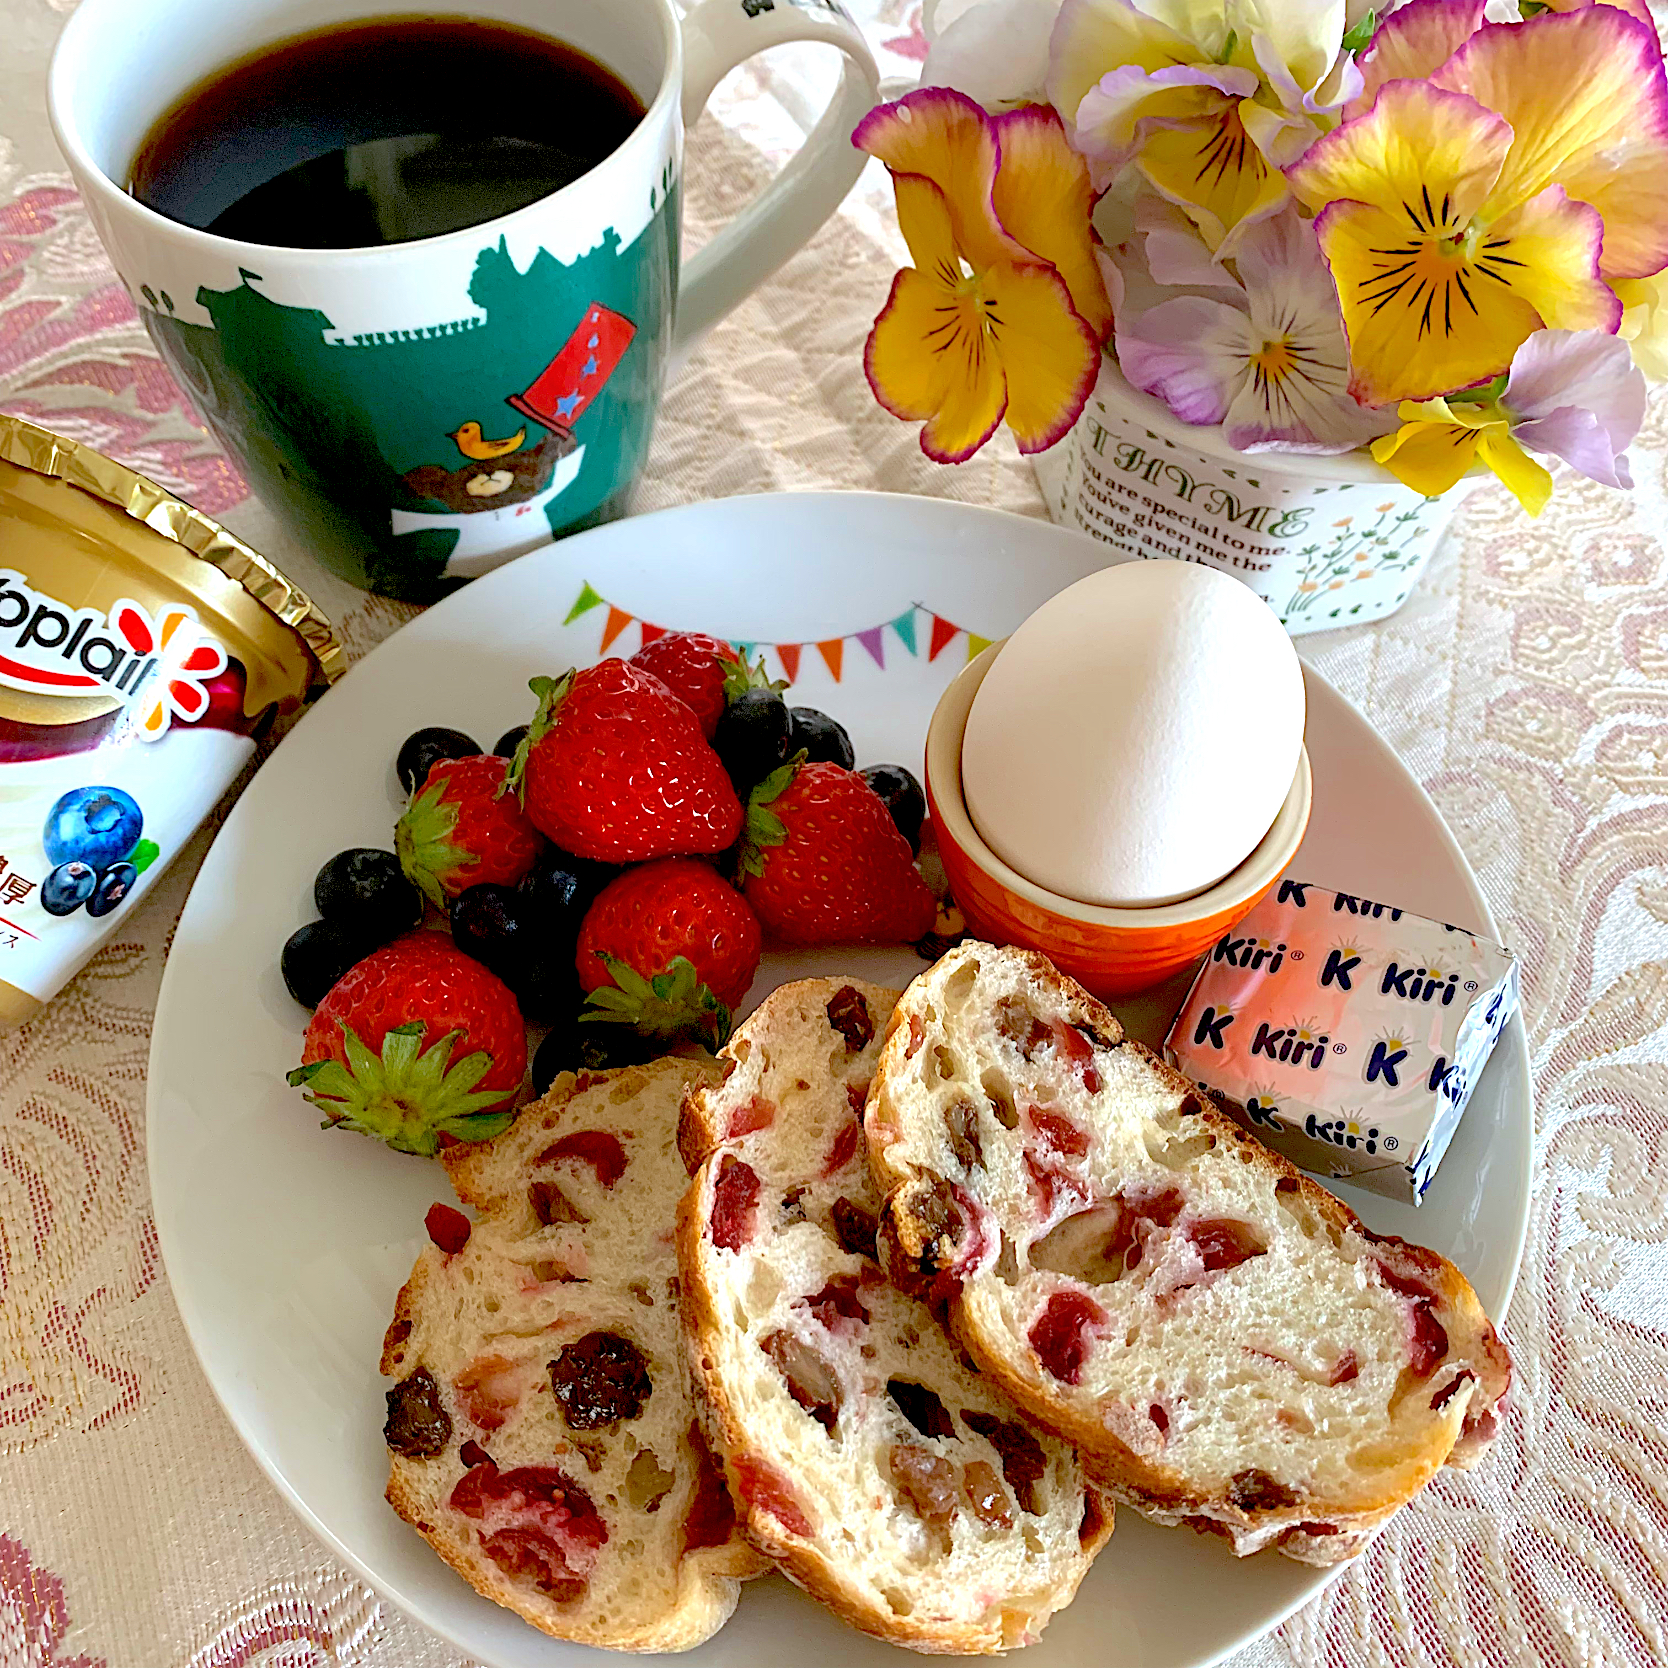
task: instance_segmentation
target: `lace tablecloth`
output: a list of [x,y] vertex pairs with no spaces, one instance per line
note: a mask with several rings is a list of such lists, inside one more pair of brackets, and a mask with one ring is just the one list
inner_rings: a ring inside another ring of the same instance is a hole
[[[1634,453],[1633,495],[1566,478],[1538,524],[1491,488],[1476,493],[1415,599],[1385,625],[1304,639],[1303,650],[1384,732],[1443,808],[1523,964],[1537,1097],[1536,1194],[1527,1262],[1504,1328],[1521,1368],[1514,1412],[1492,1459],[1472,1477],[1446,1474],[1313,1604],[1236,1661],[1250,1664],[1614,1668],[1668,1661],[1668,881],[1668,404],[1658,400]],[[0,1668],[349,1668],[459,1668],[459,1660],[336,1564],[300,1525],[240,1446],[196,1365],[161,1272],[142,1156],[148,1033],[171,931],[210,835],[206,831],[119,936],[33,1025],[0,1040]],[[334,583],[274,528],[168,379],[95,240],[48,133],[41,87],[53,38],[73,0],[0,0],[0,404],[118,456],[226,521],[313,591],[359,653],[397,627],[408,612]],[[883,178],[869,177],[810,247],[711,336],[667,398],[640,503],[645,508],[762,489],[858,487],[936,494],[1041,515],[1031,472],[1001,439],[959,470],[928,465],[910,429],[877,410],[860,371],[862,338],[902,255]],[[691,139],[688,202],[692,240],[749,194],[813,113],[821,62],[787,52],[737,72]],[[917,0],[870,0],[857,6],[888,73],[913,73],[923,52]]]

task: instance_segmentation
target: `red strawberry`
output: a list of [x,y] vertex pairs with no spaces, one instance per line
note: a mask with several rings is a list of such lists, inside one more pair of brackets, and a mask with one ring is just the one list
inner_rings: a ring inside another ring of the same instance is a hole
[[325,1123],[378,1137],[397,1150],[427,1155],[437,1152],[442,1135],[465,1141],[490,1138],[508,1125],[512,1113],[501,1108],[519,1088],[526,1066],[526,1027],[509,989],[443,934],[418,930],[402,936],[350,968],[319,1004],[306,1033],[302,1066],[288,1075],[291,1085],[308,1089],[306,1098],[325,1114]]
[[534,678],[530,684],[540,705],[512,768],[512,782],[520,787],[529,820],[564,850],[580,857],[616,863],[722,851],[734,841],[742,822],[741,806],[720,761],[707,742],[691,709],[657,678],[616,658],[554,679]]
[[625,871],[601,891],[583,920],[578,938],[576,964],[582,989],[589,992],[623,986],[621,966],[650,982],[681,956],[692,964],[696,980],[721,1004],[732,1009],[745,997],[760,960],[761,932],[752,908],[708,864],[692,859],[665,859]]
[[508,762],[495,755],[474,755],[436,762],[396,826],[395,847],[404,873],[437,907],[445,908],[448,899],[475,885],[488,882],[514,886],[531,870],[544,844],[515,797],[504,792]]
[[915,941],[933,930],[936,900],[914,867],[910,846],[898,830],[883,800],[858,773],[828,762],[803,763],[803,753],[760,782],[750,797],[742,859],[742,891],[768,933],[787,943],[806,944]]
[[764,672],[763,661],[750,668],[729,643],[701,632],[669,632],[644,644],[628,663],[659,678],[695,712],[705,738],[711,740],[728,701],[750,687],[772,687]]

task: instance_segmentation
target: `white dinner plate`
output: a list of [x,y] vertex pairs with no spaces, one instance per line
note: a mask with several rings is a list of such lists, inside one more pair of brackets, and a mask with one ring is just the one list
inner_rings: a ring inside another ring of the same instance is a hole
[[[421,1243],[426,1206],[452,1195],[441,1167],[320,1127],[283,1073],[298,1062],[306,1015],[286,994],[277,969],[281,944],[311,914],[312,875],[339,848],[388,844],[401,803],[391,764],[401,739],[423,724],[460,726],[486,745],[530,713],[527,677],[613,653],[635,652],[643,625],[702,629],[753,645],[802,645],[791,700],[827,708],[849,728],[861,763],[899,761],[917,770],[936,697],[981,641],[1005,635],[1051,594],[1107,562],[1107,549],[1081,535],[1003,513],[902,496],[809,493],[728,499],[622,521],[549,546],[479,580],[410,623],[359,663],[279,747],[243,793],[208,856],[176,931],[156,1016],[149,1075],[148,1144],[155,1215],[173,1291],[204,1370],[244,1443],[293,1506],[331,1548],[399,1607],[487,1668],[545,1668],[597,1659],[585,1648],[553,1641],[471,1591],[384,1503],[382,1332]],[[1128,1510],[1076,1599],[1023,1658],[1028,1668],[1187,1668],[1212,1661],[1271,1626],[1319,1588],[1325,1576],[1270,1552],[1237,1562],[1216,1538],[1154,1527]],[[1429,799],[1365,719],[1311,671],[1307,739],[1314,775],[1313,816],[1292,875],[1494,933],[1477,881]],[[1370,1228],[1420,1239],[1456,1260],[1496,1318],[1509,1300],[1527,1223],[1532,1103],[1524,1031],[1515,1019],[1483,1077],[1422,1209],[1343,1189]],[[903,1658],[846,1628],[778,1577],[749,1585],[729,1626],[685,1660],[702,1668],[854,1668]],[[752,997],[797,974],[847,972],[902,985],[923,965],[905,949],[767,956]]]

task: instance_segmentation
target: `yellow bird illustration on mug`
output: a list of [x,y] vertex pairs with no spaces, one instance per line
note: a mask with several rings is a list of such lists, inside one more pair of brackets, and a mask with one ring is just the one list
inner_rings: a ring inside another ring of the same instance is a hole
[[466,421],[449,434],[463,455],[472,460],[487,460],[504,456],[514,452],[523,444],[526,434],[525,424],[512,435],[501,439],[485,439],[480,422]]

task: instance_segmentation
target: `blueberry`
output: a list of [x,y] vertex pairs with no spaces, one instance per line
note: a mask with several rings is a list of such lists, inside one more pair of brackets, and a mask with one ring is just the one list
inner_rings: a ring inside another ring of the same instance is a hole
[[394,853],[379,848],[349,848],[330,858],[316,874],[313,892],[315,906],[320,916],[361,946],[361,956],[371,952],[422,921],[423,897],[406,878]]
[[535,1052],[531,1076],[535,1094],[546,1093],[557,1074],[563,1071],[600,1070],[645,1062],[658,1056],[660,1045],[653,1039],[645,1038],[629,1025],[606,1022],[580,1022],[577,1008],[571,1008],[561,1013]]
[[513,758],[528,734],[529,726],[523,723],[507,731],[496,742],[493,750],[496,755],[507,758]]
[[542,941],[549,945],[552,957],[563,954],[571,961],[579,929],[591,902],[620,870],[611,865],[572,856],[556,847],[547,847],[517,888],[528,905],[528,918]]
[[473,739],[459,730],[442,727],[427,727],[412,733],[400,747],[395,764],[396,773],[402,787],[408,795],[415,794],[425,780],[433,765],[442,760],[478,755],[481,750]]
[[89,786],[70,791],[58,799],[49,811],[43,833],[43,844],[49,861],[56,866],[77,860],[101,872],[130,855],[143,830],[143,816],[137,801],[120,789],[109,786]]
[[509,984],[536,945],[534,933],[527,927],[528,904],[516,888],[496,883],[484,883],[468,888],[450,901],[449,918],[454,943]]
[[830,762],[849,770],[855,766],[855,753],[848,733],[844,727],[824,712],[810,707],[795,707],[790,710],[791,725],[787,748],[790,754],[803,749],[807,754],[809,762]]
[[345,973],[369,952],[357,941],[329,922],[315,921],[301,927],[286,941],[281,956],[281,973],[287,989],[296,1001],[307,1008],[314,1008]]
[[125,861],[115,863],[104,870],[85,906],[90,916],[101,917],[113,912],[122,904],[138,877],[138,871],[133,864]]
[[769,689],[754,689],[743,692],[728,704],[717,725],[713,745],[738,794],[744,801],[753,787],[787,760],[792,719],[780,693]]
[[920,848],[920,830],[926,811],[924,795],[916,777],[903,766],[892,764],[881,764],[865,768],[860,774],[885,802],[895,824],[918,856]]
[[71,861],[59,865],[47,874],[41,885],[40,902],[46,911],[55,916],[68,916],[78,909],[93,895],[98,879],[97,873],[85,862]]

